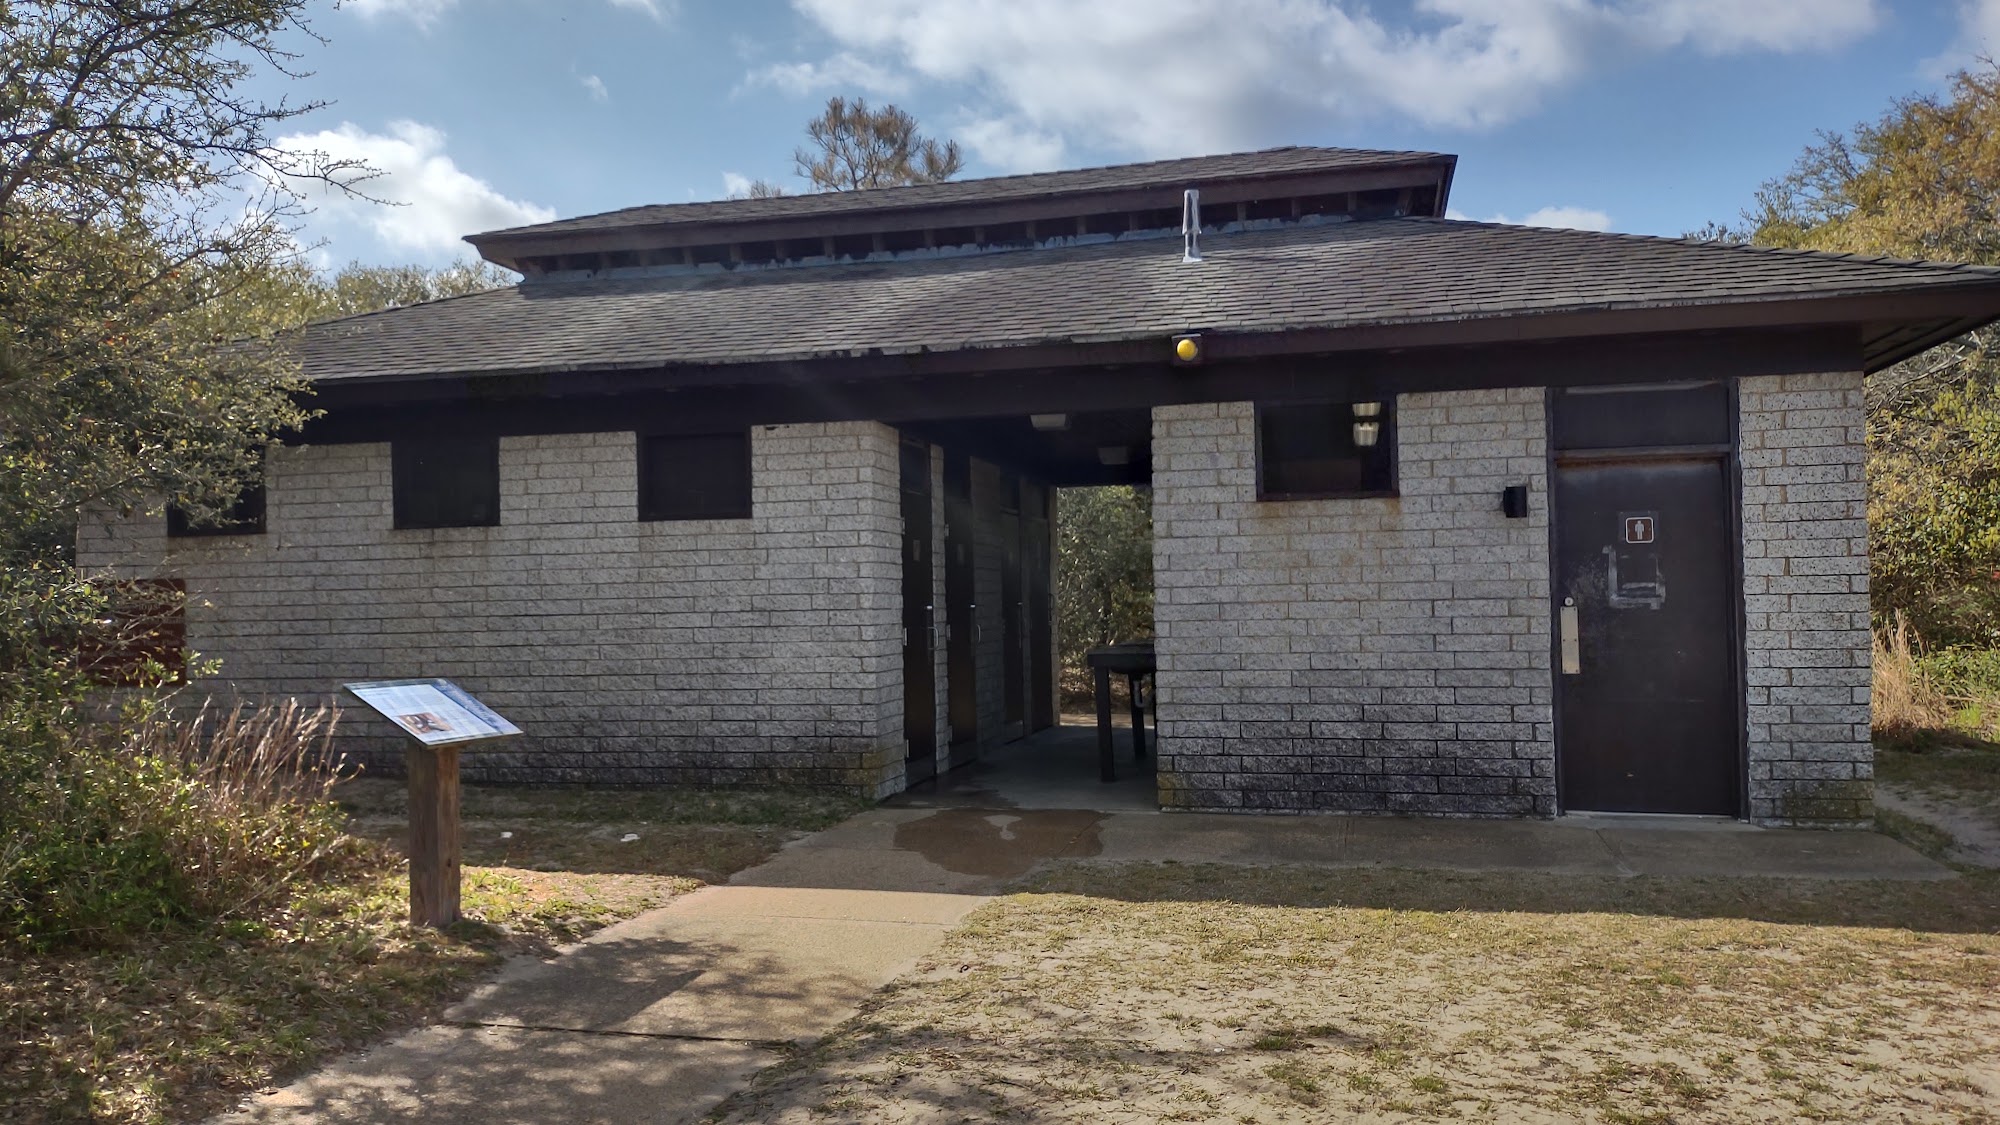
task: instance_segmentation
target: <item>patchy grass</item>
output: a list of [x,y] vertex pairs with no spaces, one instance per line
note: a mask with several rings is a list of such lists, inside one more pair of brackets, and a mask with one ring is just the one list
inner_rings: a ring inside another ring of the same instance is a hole
[[[462,839],[466,862],[546,871],[682,875],[711,882],[762,861],[791,838],[835,824],[871,805],[856,798],[815,790],[632,790],[578,789],[544,790],[467,786],[461,796]],[[406,793],[403,782],[368,778],[343,787],[339,794],[357,833],[400,848],[407,834]]]
[[[728,825],[814,831],[829,827],[871,806],[873,802],[831,791],[793,788],[749,789],[710,789],[677,787],[648,789],[583,787],[552,789],[467,785],[461,791],[461,816],[467,821],[523,821],[610,824],[622,822],[716,826]],[[386,816],[401,819],[407,810],[405,783],[385,778],[360,778],[344,784],[335,796],[356,817]]]
[[2000,878],[1984,874],[1929,884],[1230,868],[1169,865],[1059,867],[976,915],[914,973],[886,989],[851,1023],[721,1107],[716,1120],[801,1122],[957,1119],[1220,1121],[1493,1118],[1606,1122],[1825,1120],[2000,1120]]
[[1978,748],[1934,749],[1919,753],[1877,750],[1876,767],[1878,781],[1877,822],[1879,829],[1935,857],[1948,862],[2000,869],[2000,750],[1986,744]]
[[2000,827],[2000,748],[1977,748],[1913,753],[1879,750],[1876,757],[1877,780],[1903,790],[1984,811]]
[[1957,841],[1951,832],[1929,821],[1879,806],[1875,809],[1875,826],[1877,831],[1903,843],[1924,855],[1941,862],[1951,863]]
[[[198,1120],[262,1086],[435,1015],[509,955],[548,956],[589,933],[760,861],[798,833],[839,820],[856,802],[820,794],[725,792],[549,792],[467,789],[465,800],[464,922],[441,934],[407,926],[407,879],[393,847],[373,847],[341,876],[256,921],[162,933],[120,948],[0,959],[0,1120],[23,1125],[76,1122],[150,1123]],[[351,782],[335,792],[354,815],[355,834],[400,845],[404,830],[400,782]]]

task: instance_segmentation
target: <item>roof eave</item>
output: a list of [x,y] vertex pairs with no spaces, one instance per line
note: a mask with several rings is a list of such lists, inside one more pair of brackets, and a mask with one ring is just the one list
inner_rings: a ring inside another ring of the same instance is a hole
[[1212,325],[1188,324],[1109,339],[1047,339],[1030,343],[956,348],[783,355],[701,364],[644,363],[548,365],[502,369],[334,377],[312,381],[321,388],[448,383],[462,388],[469,381],[566,377],[557,393],[606,393],[641,379],[660,386],[747,385],[930,374],[977,373],[1168,362],[1175,332],[1201,330],[1210,364],[1347,352],[1478,346],[1644,335],[1854,325],[1878,323],[1950,321],[1951,327],[1889,353],[1856,356],[1866,371],[1875,371],[1939,342],[2000,319],[2000,280],[1922,290],[1660,305],[1621,305],[1427,319],[1340,327],[1284,327],[1237,333]]

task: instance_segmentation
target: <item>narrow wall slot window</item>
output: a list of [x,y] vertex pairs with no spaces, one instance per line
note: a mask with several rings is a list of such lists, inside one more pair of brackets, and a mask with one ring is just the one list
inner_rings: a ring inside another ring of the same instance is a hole
[[1333,404],[1259,404],[1256,413],[1259,499],[1271,500],[1387,496],[1396,494],[1394,399],[1382,399]]
[[748,431],[723,434],[689,435],[640,435],[638,440],[639,478],[638,518],[646,522],[715,519],[749,519],[752,515],[751,443]]
[[251,534],[262,534],[266,529],[266,489],[261,476],[261,454],[258,459],[258,477],[239,493],[227,509],[210,518],[196,518],[180,506],[170,504],[166,511],[167,535],[172,538]]
[[394,528],[405,529],[495,526],[499,524],[498,437],[490,435],[397,439],[392,445],[392,476]]

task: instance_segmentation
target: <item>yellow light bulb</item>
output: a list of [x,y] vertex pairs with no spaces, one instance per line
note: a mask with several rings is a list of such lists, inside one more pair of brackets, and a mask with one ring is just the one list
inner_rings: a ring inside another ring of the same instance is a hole
[[1175,350],[1177,357],[1184,362],[1191,362],[1196,359],[1199,353],[1199,346],[1196,340],[1189,338],[1182,338],[1176,343]]

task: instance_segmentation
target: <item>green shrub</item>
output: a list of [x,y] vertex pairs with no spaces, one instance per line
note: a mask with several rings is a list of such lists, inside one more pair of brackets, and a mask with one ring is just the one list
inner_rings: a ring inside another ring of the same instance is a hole
[[298,888],[354,854],[339,812],[326,795],[341,773],[330,748],[333,714],[289,704],[265,710],[202,711],[191,717],[144,710],[118,721],[16,721],[0,734],[0,941],[33,949],[102,944],[179,925],[248,917],[283,905]]
[[2000,650],[1985,648],[1957,647],[1930,652],[1917,659],[1918,668],[1949,698],[1976,703],[2000,698]]
[[1153,630],[1152,528],[1150,494],[1127,485],[1063,489],[1058,502],[1056,597],[1060,659],[1066,668],[1081,669],[1085,652],[1097,646],[1152,637]]

